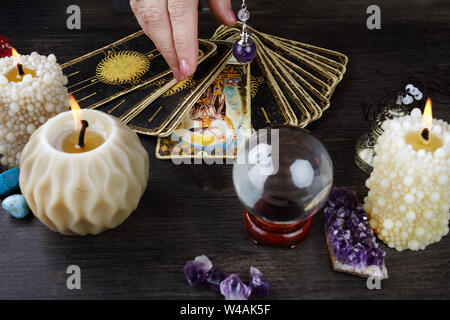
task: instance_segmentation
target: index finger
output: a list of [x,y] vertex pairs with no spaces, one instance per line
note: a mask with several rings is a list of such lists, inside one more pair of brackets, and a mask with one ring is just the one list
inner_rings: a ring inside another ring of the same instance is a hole
[[146,34],[155,44],[159,51],[163,56],[166,61],[171,68],[175,77],[180,80],[178,59],[172,37],[172,30],[169,17],[166,0],[131,0],[130,2],[132,9],[135,14],[138,21],[143,30]]
[[177,55],[180,68],[180,72],[183,78],[192,75],[195,71],[198,60],[198,33],[197,28],[198,14],[197,10],[198,2],[197,0],[168,0],[168,9],[172,27],[174,44]]

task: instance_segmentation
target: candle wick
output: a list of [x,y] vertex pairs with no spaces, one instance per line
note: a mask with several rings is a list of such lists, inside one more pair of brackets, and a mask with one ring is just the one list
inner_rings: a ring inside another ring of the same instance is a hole
[[25,72],[24,72],[22,64],[18,63],[17,66],[19,75],[22,76],[24,76]]
[[424,128],[421,134],[422,138],[423,138],[425,143],[428,143],[429,137],[429,130],[428,128]]
[[77,147],[82,148],[85,146],[84,140],[86,129],[89,125],[87,121],[85,120],[80,120],[82,127],[80,131],[78,142],[78,143]]

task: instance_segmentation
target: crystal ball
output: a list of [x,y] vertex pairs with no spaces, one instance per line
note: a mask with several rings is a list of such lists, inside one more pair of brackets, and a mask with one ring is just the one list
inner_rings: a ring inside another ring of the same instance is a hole
[[331,158],[322,143],[306,130],[291,126],[280,126],[260,130],[248,138],[239,150],[233,169],[233,182],[238,197],[249,213],[271,224],[290,224],[303,221],[311,217],[320,210],[326,201],[333,182],[333,166]]

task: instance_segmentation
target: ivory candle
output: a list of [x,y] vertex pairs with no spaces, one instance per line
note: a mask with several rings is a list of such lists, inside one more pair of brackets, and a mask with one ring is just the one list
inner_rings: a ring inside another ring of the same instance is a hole
[[[378,139],[375,147],[374,170],[365,184],[370,190],[364,201],[364,208],[368,214],[371,227],[376,231],[378,237],[390,246],[400,251],[404,249],[416,250],[423,249],[428,245],[438,241],[449,232],[448,222],[450,217],[449,209],[450,205],[450,190],[449,186],[450,164],[450,132],[448,123],[441,120],[432,119],[430,110],[428,129],[419,109],[413,109],[410,116],[385,121],[383,125],[384,133]],[[428,134],[428,139],[423,138],[424,128],[427,128],[424,135]]]
[[[34,52],[30,55],[20,56],[15,51],[15,57],[0,58],[0,153],[2,157],[0,162],[3,166],[18,167],[21,152],[29,137],[37,127],[56,114],[68,109],[66,84],[68,79],[63,75],[61,67],[57,64],[56,57],[52,54],[47,57]],[[23,75],[19,75],[19,63],[22,67]]]
[[[32,134],[21,155],[20,187],[34,215],[52,230],[65,234],[77,235],[96,234],[119,225],[135,210],[146,187],[149,173],[148,154],[141,144],[138,137],[131,129],[115,118],[96,110],[75,110],[62,113],[49,120]],[[73,143],[79,143],[73,137],[78,131],[74,124],[74,115],[79,119],[87,121],[90,125],[86,128],[85,145],[79,152],[70,152],[77,147],[66,149]]]

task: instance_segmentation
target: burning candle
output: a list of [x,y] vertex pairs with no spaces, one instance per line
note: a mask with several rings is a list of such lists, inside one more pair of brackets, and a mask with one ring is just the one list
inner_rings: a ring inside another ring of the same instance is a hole
[[[107,229],[114,228],[120,224],[135,210],[146,187],[149,171],[148,154],[133,131],[117,119],[102,112],[94,110],[77,110],[73,99],[71,103],[73,110],[62,113],[50,119],[32,134],[22,153],[21,160],[20,187],[32,212],[50,229],[65,234],[76,235],[97,234]],[[82,125],[83,121],[87,122],[88,126]],[[84,129],[84,138],[80,138]]]
[[19,161],[22,150],[33,131],[48,119],[68,108],[66,83],[67,79],[63,74],[61,68],[58,64],[54,55],[42,56],[34,52],[27,56],[21,56],[13,49],[13,57],[0,58],[0,144],[1,164],[5,166],[19,166]]
[[12,48],[12,54],[14,62],[16,66],[16,67],[11,69],[10,71],[5,74],[6,78],[11,82],[21,82],[23,79],[25,75],[29,74],[32,78],[36,77],[36,71],[23,66],[21,62],[21,58],[16,49]]
[[[80,119],[81,113],[79,112],[73,112],[74,120],[74,125],[76,129],[68,134],[64,137],[61,143],[61,147],[62,151],[69,153],[81,153],[89,151],[94,149],[101,145],[105,141],[102,135],[93,130],[86,131],[89,125],[88,121]],[[70,94],[69,97],[70,105],[72,110],[81,110],[81,109],[74,97]]]
[[450,190],[449,185],[450,163],[450,129],[448,123],[432,118],[431,101],[428,99],[423,116],[419,109],[413,109],[411,115],[386,121],[383,125],[384,133],[378,139],[375,148],[374,169],[370,177],[366,182],[369,192],[365,199],[364,208],[369,215],[370,223],[380,239],[386,242],[389,246],[398,250],[409,249],[413,250],[424,249],[428,245],[438,241],[449,232],[448,222],[450,217]]

